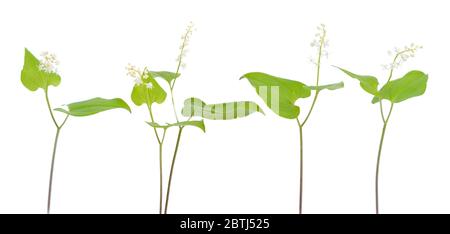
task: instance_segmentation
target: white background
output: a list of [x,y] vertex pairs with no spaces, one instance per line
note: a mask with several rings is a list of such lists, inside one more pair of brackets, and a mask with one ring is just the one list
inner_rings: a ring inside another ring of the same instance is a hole
[[[448,58],[450,37],[448,30],[449,15],[446,1],[260,1],[17,1],[0,2],[0,104],[0,213],[45,213],[51,152],[55,130],[46,108],[42,90],[32,93],[22,86],[20,78],[25,46],[37,55],[44,50],[56,53],[60,61],[61,86],[50,89],[50,96],[54,106],[99,96],[107,98],[120,97],[132,104],[129,97],[133,83],[131,78],[126,77],[125,66],[130,63],[153,70],[174,70],[181,35],[189,21],[193,21],[197,28],[192,37],[184,69],[175,89],[176,102],[179,109],[185,98],[196,96],[209,103],[239,100],[253,100],[265,107],[266,116],[255,114],[247,118],[231,121],[206,121],[207,134],[193,128],[185,129],[176,165],[169,209],[170,213],[296,213],[298,208],[298,182],[299,166],[298,131],[295,121],[280,118],[267,109],[247,81],[237,79],[243,74],[254,70],[314,84],[314,65],[307,61],[315,53],[309,45],[320,22],[327,25],[330,42],[330,57],[324,64],[321,77],[323,84],[345,80],[345,89],[322,93],[314,112],[305,128],[304,213],[374,213],[374,176],[377,150],[382,124],[378,107],[370,103],[371,97],[359,88],[358,83],[328,65],[339,65],[357,73],[375,75],[384,83],[388,74],[380,66],[391,61],[387,50],[414,42],[425,46],[416,56],[395,72],[394,77],[399,77],[411,69],[421,69],[429,74],[428,88],[424,96],[406,101],[395,107],[387,132],[381,165],[380,200],[382,213],[450,213],[450,159],[447,136],[449,131],[448,92],[449,83]],[[133,114],[116,110],[85,118],[71,118],[62,131],[56,160],[52,208],[52,213],[158,213],[158,153],[157,144],[150,127],[143,122],[148,119],[146,108],[133,107]],[[164,158],[166,179],[177,130],[171,129],[166,145]],[[155,107],[156,118],[163,123],[174,121],[168,104]],[[307,109],[310,99],[299,104]]]

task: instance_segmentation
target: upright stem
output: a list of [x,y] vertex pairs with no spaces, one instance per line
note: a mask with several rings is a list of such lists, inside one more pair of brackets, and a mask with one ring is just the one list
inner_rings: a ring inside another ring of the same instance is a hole
[[[163,165],[162,167],[163,161],[162,154],[163,144],[165,136],[166,131],[165,129],[162,137],[161,139],[155,127],[153,127],[154,133],[156,138],[159,145],[159,159],[160,179],[160,183],[159,203],[159,214],[162,214],[163,200]],[[151,106],[147,102],[147,107],[149,112],[150,118],[152,122],[155,122]]]
[[162,150],[163,144],[159,144],[159,157],[160,181],[160,195],[159,214],[162,214],[163,195],[163,173],[162,156]]
[[165,209],[164,213],[167,214],[169,199],[171,184],[172,179],[173,175],[174,167],[178,149],[180,141],[183,128],[184,127],[179,127],[179,131],[178,134],[175,148],[171,166],[168,182],[167,191],[166,196]]
[[380,141],[379,146],[377,160],[376,170],[375,189],[376,195],[375,193],[376,205],[376,214],[379,214],[379,194],[378,190],[379,186],[378,187],[379,181],[379,171],[381,155],[382,148],[385,134],[387,123],[384,123],[383,127]]
[[56,128],[60,128],[60,127],[57,122],[54,116],[51,106],[48,95],[48,91],[47,89],[43,92],[45,92],[45,97],[47,105],[47,107],[53,122]]
[[50,174],[49,181],[48,193],[47,210],[47,214],[49,214],[50,213],[51,201],[52,186],[53,180],[54,165],[56,152],[58,140],[59,138],[60,128],[57,128],[56,134],[54,142],[52,157],[51,164]]
[[303,127],[299,120],[297,118],[297,121],[299,129],[300,148],[300,177],[299,184],[300,182],[299,195],[299,214],[302,214],[302,210],[303,186]]
[[306,123],[310,116],[313,110],[317,100],[319,94],[319,90],[318,89],[320,76],[321,58],[322,54],[323,46],[325,35],[324,35],[320,43],[321,43],[319,49],[319,53],[317,61],[316,74],[316,88],[314,97],[310,108],[302,124],[301,124],[302,126]]
[[391,103],[390,109],[388,114],[386,118],[383,122],[383,126],[379,146],[378,152],[376,169],[375,182],[375,194],[376,210],[376,214],[379,214],[379,175],[380,167],[381,155],[384,139],[385,134],[388,122],[390,117],[392,113],[393,105],[393,103]]
[[[174,114],[177,122],[179,122],[178,116],[176,110],[174,99],[173,90],[173,86],[170,87],[171,100]],[[174,86],[175,82],[175,80],[173,84]]]
[[[380,98],[379,103],[381,115],[383,122],[383,127],[380,141],[379,146],[378,152],[376,169],[375,182],[375,194],[376,210],[376,214],[379,214],[379,175],[381,156],[382,148],[386,129],[389,119],[392,113],[393,107],[393,103],[391,103],[390,109],[388,114],[386,117],[384,114],[382,100]],[[398,52],[395,56],[391,64],[388,78],[387,82],[390,82],[392,78],[396,62],[400,55],[407,52],[412,51],[409,49]]]
[[318,88],[319,84],[320,74],[321,60],[322,52],[324,44],[325,36],[325,32],[322,33],[324,33],[320,41],[320,45],[318,53],[316,72],[316,85],[315,83],[316,88],[314,97],[310,108],[303,122],[300,121],[298,117],[297,120],[296,118],[299,129],[300,147],[300,179],[299,184],[300,182],[299,189],[299,214],[302,214],[303,189],[303,127],[306,123],[311,115],[317,101],[319,93],[320,92]]
[[51,196],[52,190],[53,176],[55,159],[57,146],[59,137],[60,131],[67,121],[69,115],[67,115],[61,125],[58,124],[54,116],[49,99],[48,95],[48,91],[46,88],[45,93],[45,98],[47,106],[53,122],[56,128],[56,134],[54,142],[53,151],[52,156],[50,173],[49,180],[48,198],[47,205],[47,214],[51,213],[50,212],[51,204]]

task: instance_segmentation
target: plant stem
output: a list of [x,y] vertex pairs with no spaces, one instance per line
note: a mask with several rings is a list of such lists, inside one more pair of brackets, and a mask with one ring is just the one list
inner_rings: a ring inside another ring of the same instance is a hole
[[[391,103],[390,109],[388,115],[385,117],[383,109],[382,99],[379,100],[380,111],[383,122],[383,126],[379,146],[377,158],[376,172],[375,179],[375,196],[376,210],[376,214],[379,214],[379,173],[380,167],[381,155],[383,144],[385,134],[388,122],[392,112],[393,107],[393,103]],[[388,82],[392,79],[393,73],[395,66],[396,61],[400,55],[408,51],[409,50],[405,50],[405,51],[398,52],[394,57],[393,61],[392,61],[391,65],[387,82]]]
[[379,175],[380,167],[381,155],[384,139],[387,126],[388,122],[392,112],[393,107],[393,103],[391,103],[390,109],[388,115],[384,121],[383,119],[383,125],[380,142],[379,145],[377,160],[376,170],[375,181],[375,192],[376,210],[376,214],[379,214]]
[[51,213],[50,212],[51,204],[51,196],[52,190],[53,176],[55,159],[57,146],[60,132],[62,128],[65,124],[66,123],[69,116],[67,114],[61,126],[60,124],[59,126],[54,116],[51,106],[48,95],[48,91],[46,88],[45,93],[45,98],[47,106],[53,122],[56,128],[56,134],[54,142],[53,150],[52,155],[51,166],[49,180],[48,194],[47,209],[47,214]]
[[375,189],[376,209],[376,214],[379,214],[379,200],[378,191],[379,171],[381,154],[384,138],[386,127],[387,126],[385,122],[383,125],[383,127],[381,137],[379,145],[377,161],[376,169],[376,173],[375,184],[376,184]]
[[162,214],[163,195],[163,173],[162,156],[162,152],[163,144],[159,144],[159,157],[160,181],[160,197],[159,202],[160,200],[159,209],[159,214]]
[[310,116],[313,110],[317,100],[319,94],[319,90],[317,89],[319,85],[320,74],[321,60],[323,46],[325,35],[324,36],[321,41],[317,63],[316,74],[316,89],[312,104],[307,115],[306,116],[302,124],[301,124],[302,126],[306,123]]
[[164,214],[167,214],[169,199],[171,184],[172,179],[173,175],[174,167],[177,154],[181,137],[182,133],[183,127],[179,127],[179,129],[176,144],[172,161],[169,177],[168,182],[166,197],[165,209]]
[[303,186],[303,127],[299,120],[297,118],[298,127],[299,127],[300,151],[300,177],[299,184],[300,182],[299,195],[299,214],[302,214],[302,210]]
[[57,122],[54,116],[51,106],[48,95],[48,91],[47,89],[43,92],[45,92],[45,97],[48,109],[49,112],[53,122],[56,128],[60,128],[60,127]]
[[[173,87],[174,86],[170,87],[170,93],[173,110],[177,123],[179,122],[179,119],[177,114],[174,100]],[[175,80],[174,83],[172,84],[175,84]]]
[[[165,129],[162,137],[161,139],[155,127],[152,127],[154,131],[155,136],[159,145],[159,159],[160,179],[160,190],[159,197],[160,195],[159,202],[159,214],[162,214],[163,200],[163,168],[162,163],[163,165],[163,160],[162,156],[163,152],[162,153],[163,145],[166,131]],[[156,122],[155,121],[152,110],[151,105],[148,104],[148,101],[147,103],[147,107],[149,112],[150,118],[152,122]]]
[[297,120],[296,118],[299,129],[300,147],[300,182],[299,180],[300,185],[299,192],[299,214],[302,214],[303,192],[303,126],[305,125],[309,118],[314,108],[317,101],[318,97],[320,91],[318,90],[320,75],[321,62],[322,52],[325,40],[325,31],[320,42],[320,47],[319,47],[317,63],[316,72],[316,85],[315,83],[316,88],[314,97],[310,108],[303,122],[300,121],[298,117]]
[[49,214],[50,213],[51,201],[52,186],[53,180],[53,175],[55,158],[57,146],[58,140],[59,138],[60,128],[57,128],[56,134],[54,142],[52,157],[51,164],[49,184],[48,194],[47,209],[47,214]]

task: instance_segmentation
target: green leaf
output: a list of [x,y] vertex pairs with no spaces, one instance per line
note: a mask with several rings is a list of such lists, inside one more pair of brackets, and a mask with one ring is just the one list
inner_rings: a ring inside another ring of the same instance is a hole
[[166,71],[150,71],[148,72],[153,78],[157,78],[159,77],[167,81],[168,84],[171,85],[172,81],[179,77],[181,75],[178,73],[174,73]]
[[131,113],[130,107],[128,106],[126,102],[119,98],[112,99],[95,98],[84,101],[72,103],[67,105],[68,110],[61,108],[56,108],[55,111],[59,111],[67,114],[73,116],[80,116],[78,117],[93,115],[105,111],[113,109],[120,108],[127,110]]
[[379,83],[376,77],[372,76],[362,75],[358,75],[348,71],[342,68],[338,67],[336,67],[345,73],[349,76],[356,79],[360,81],[360,85],[362,89],[369,93],[373,95],[377,95],[378,91],[378,85]]
[[167,129],[171,127],[178,126],[184,127],[185,126],[193,126],[199,128],[204,132],[205,132],[205,128],[204,121],[202,120],[198,121],[184,121],[176,123],[163,125],[159,125],[158,123],[152,122],[146,122],[151,126],[156,128],[160,128]]
[[394,80],[390,81],[383,86],[379,92],[378,97],[373,97],[372,103],[377,103],[380,99],[386,99],[394,103],[398,103],[413,97],[419,96],[424,94],[427,85],[428,75],[420,71],[413,70],[409,72],[401,78]]
[[312,90],[316,90],[320,91],[326,89],[330,90],[334,90],[339,89],[344,87],[344,83],[342,82],[338,82],[340,83],[335,83],[331,84],[316,86],[308,86],[306,87]]
[[246,78],[271,110],[280,116],[285,118],[292,119],[297,118],[300,112],[300,108],[294,104],[300,98],[308,98],[311,94],[311,89],[304,84],[300,82],[277,77],[268,74],[257,72],[244,74],[241,78]]
[[182,110],[182,115],[187,117],[198,116],[208,119],[215,120],[227,120],[240,118],[245,117],[255,112],[259,112],[264,114],[260,107],[256,103],[248,101],[231,102],[227,103],[213,104],[207,105],[201,100],[197,98],[189,98],[185,100],[183,109]]
[[51,85],[57,87],[60,83],[61,79],[59,75],[55,73],[44,72],[39,69],[40,62],[29,50],[25,48],[24,63],[21,73],[21,81],[24,86],[31,91],[35,91],[40,88],[45,90]]
[[[140,106],[145,103],[149,105],[150,106],[155,102],[159,104],[163,103],[165,101],[167,94],[153,77],[148,77],[144,82],[143,84],[137,85],[134,86],[132,91],[131,98],[134,104],[138,106]],[[152,87],[150,88],[147,87],[148,82],[152,84]]]

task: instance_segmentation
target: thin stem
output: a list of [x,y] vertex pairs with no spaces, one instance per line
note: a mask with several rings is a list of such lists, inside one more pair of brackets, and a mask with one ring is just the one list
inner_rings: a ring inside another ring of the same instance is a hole
[[[162,214],[163,198],[163,159],[162,155],[163,145],[166,133],[166,130],[164,130],[162,138],[160,138],[156,128],[154,127],[152,127],[154,131],[154,133],[159,145],[159,155],[160,183],[160,192],[159,197],[160,195],[159,204],[159,213]],[[147,104],[148,109],[150,117],[152,122],[154,122],[154,118],[152,110],[150,105]]]
[[321,38],[320,45],[318,53],[317,65],[316,70],[316,79],[315,86],[316,88],[314,98],[312,102],[311,106],[303,122],[300,121],[298,117],[297,120],[296,118],[299,129],[299,136],[300,140],[299,144],[300,148],[300,162],[299,195],[299,214],[302,214],[303,192],[303,126],[305,125],[309,118],[314,108],[318,98],[318,96],[320,92],[318,88],[319,85],[320,73],[321,64],[322,52],[325,40],[326,33],[324,30],[322,38],[321,36]]
[[[383,122],[383,126],[378,151],[376,168],[375,183],[375,196],[376,210],[376,214],[379,214],[379,175],[380,167],[381,155],[384,139],[385,134],[388,122],[392,113],[394,103],[391,103],[390,109],[388,114],[385,118],[382,102],[382,99],[379,100],[380,111]],[[410,50],[406,50],[404,51],[398,52],[395,56],[391,64],[391,65],[387,82],[388,82],[392,79],[393,73],[395,66],[396,61],[400,55],[404,53],[409,51]]]
[[320,75],[321,57],[322,53],[325,35],[325,31],[323,36],[321,42],[319,49],[319,53],[317,62],[316,77],[316,86],[315,95],[312,103],[308,113],[303,122],[301,125],[303,126],[306,123],[310,116],[313,110],[318,97],[320,91],[318,90]]
[[[171,99],[173,110],[177,123],[179,122],[179,119],[177,114],[174,100],[173,87],[172,85],[170,88],[170,93]],[[173,83],[174,85],[175,83],[175,79]]]
[[165,209],[164,213],[167,214],[169,199],[171,184],[175,163],[176,158],[178,150],[181,137],[182,133],[183,127],[179,127],[179,131],[178,134],[175,148],[171,166],[168,182],[167,191],[166,196]]
[[66,115],[65,119],[61,125],[58,125],[51,106],[48,94],[48,90],[46,88],[45,90],[45,98],[48,109],[49,112],[52,120],[56,128],[56,135],[54,141],[51,164],[49,180],[48,194],[47,209],[47,214],[50,214],[51,202],[52,186],[53,182],[53,178],[54,166],[58,141],[61,128],[64,126],[67,121],[70,115]]
[[[153,113],[150,105],[147,104],[148,109],[150,117],[152,122],[155,122],[153,115]],[[153,127],[155,136],[159,144],[163,143],[162,142],[157,131],[155,127]]]
[[300,143],[299,141],[300,149],[300,177],[299,184],[300,182],[299,195],[299,214],[302,214],[302,210],[303,186],[303,127],[299,120],[297,118],[297,121],[299,129],[299,135]]
[[381,155],[384,139],[385,134],[388,122],[390,117],[392,113],[393,107],[393,103],[391,103],[390,109],[387,117],[384,122],[380,140],[378,152],[376,169],[375,182],[375,192],[376,210],[376,214],[379,214],[379,175],[380,165]]
[[382,99],[379,100],[380,111],[383,122],[385,122],[386,121],[383,110]]
[[49,214],[50,213],[51,201],[52,188],[53,178],[54,167],[56,152],[58,140],[59,138],[60,128],[57,128],[56,134],[54,142],[53,151],[52,156],[50,173],[49,184],[48,195],[47,210],[47,214]]
[[53,122],[56,127],[56,128],[60,128],[60,127],[57,122],[53,113],[49,99],[48,95],[48,91],[49,90],[45,89],[45,97],[49,113],[50,113],[51,117]]
[[160,181],[160,195],[159,214],[162,214],[163,196],[163,173],[162,156],[162,152],[163,144],[159,144],[159,157]]

